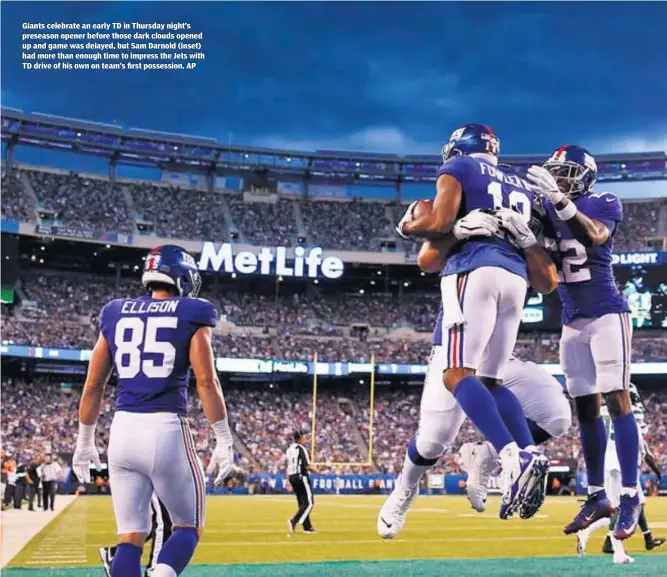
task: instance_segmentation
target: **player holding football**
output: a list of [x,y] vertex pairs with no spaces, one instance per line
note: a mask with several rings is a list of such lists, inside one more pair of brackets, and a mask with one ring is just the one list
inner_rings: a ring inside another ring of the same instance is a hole
[[205,512],[205,479],[186,416],[188,378],[192,367],[202,408],[216,435],[216,446],[211,459],[211,470],[218,467],[217,484],[233,469],[233,441],[224,400],[214,365],[211,337],[217,318],[216,309],[209,301],[196,298],[202,283],[194,258],[181,247],[167,244],[152,250],[146,260],[141,282],[151,296],[111,300],[100,312],[100,336],[93,350],[79,410],[79,431],[73,461],[74,473],[85,482],[90,482],[90,462],[100,468],[100,459],[95,443],[95,430],[106,383],[114,367],[119,378],[116,411],[111,427],[108,454],[111,489],[118,534],[118,543],[111,569],[111,577],[141,577],[141,554],[150,526],[150,503],[154,492],[166,507],[173,522],[173,533],[162,546],[152,577],[174,577],[181,574],[192,558],[203,528]]
[[[403,467],[393,491],[378,514],[377,527],[378,534],[385,539],[395,538],[403,527],[408,510],[418,493],[420,480],[454,441],[465,419],[465,415],[453,396],[442,384],[442,373],[447,361],[447,350],[443,347],[441,325],[444,310],[441,306],[433,336],[433,346],[421,401],[418,431],[408,445]],[[566,434],[571,424],[571,411],[560,384],[539,366],[511,357],[504,372],[503,385],[513,391],[529,419],[528,424],[539,443]],[[494,235],[499,232],[500,222],[498,218],[489,214],[473,212],[457,222],[452,235],[437,241],[426,241],[419,252],[418,263],[423,272],[437,272],[443,268],[448,254],[457,241]],[[486,509],[489,475],[496,466],[498,455],[491,443],[469,444],[461,446],[465,468],[468,472],[467,495],[473,507],[480,512]],[[551,267],[545,267],[532,263],[528,270],[531,282],[546,293],[555,289],[555,274]],[[538,485],[537,500],[527,504],[530,509],[522,512],[522,517],[528,517],[537,511],[543,497],[543,487]],[[532,232],[523,230],[523,234],[528,238]]]
[[[449,413],[451,431],[457,431],[465,414],[495,447],[501,461],[503,493],[500,515],[503,519],[510,517],[524,497],[530,485],[543,480],[548,467],[548,460],[537,451],[520,404],[514,395],[502,385],[502,376],[515,344],[527,289],[528,271],[527,261],[549,259],[533,239],[522,237],[517,231],[512,242],[504,233],[466,240],[449,258],[441,274],[441,289],[445,313],[439,328],[446,357],[440,365],[445,386],[452,395],[451,404],[460,408],[460,413]],[[457,220],[478,209],[497,210],[503,219],[503,227],[511,232],[521,226],[530,232],[527,226],[530,219],[533,190],[526,181],[498,169],[499,139],[487,125],[469,124],[454,131],[442,152],[443,164],[437,173],[436,194],[432,210],[415,217],[416,202],[412,204],[397,226],[400,235],[437,239],[452,231]],[[415,461],[422,458],[417,448],[412,448]]]
[[[605,489],[610,501],[614,507],[618,507],[620,498],[622,484],[620,466],[615,446],[614,432],[607,407],[602,405],[601,412],[607,435],[607,448],[605,456]],[[613,517],[610,524],[606,518],[602,518],[589,526],[576,533],[577,539],[577,551],[580,556],[585,555],[586,546],[592,532],[599,528],[609,526],[609,532],[606,538],[602,549],[604,553],[613,554],[613,563],[618,564],[632,563],[634,559],[627,555],[622,543],[613,536],[615,521]],[[648,430],[648,424],[645,418],[645,409],[636,386],[631,382],[629,388],[633,413],[638,424],[640,436],[640,461],[637,465],[640,474],[643,460],[656,474],[659,482],[662,476],[660,469],[644,438]],[[646,550],[651,550],[662,546],[665,542],[665,538],[654,538],[648,526],[644,509],[646,498],[638,480],[637,492],[642,509],[639,518],[638,523],[643,533]]]
[[629,538],[636,529],[640,508],[637,492],[637,465],[639,453],[638,429],[632,410],[628,388],[630,375],[632,326],[627,301],[618,291],[612,268],[613,235],[622,219],[622,204],[611,193],[591,191],[597,177],[597,167],[594,159],[586,149],[575,145],[565,145],[556,150],[543,167],[533,166],[528,169],[527,177],[546,201],[545,205],[554,233],[553,243],[560,256],[559,292],[563,305],[563,328],[560,344],[560,359],[569,393],[574,398],[580,426],[581,443],[588,476],[588,499],[576,517],[563,531],[567,534],[576,533],[601,518],[609,517],[614,511],[604,489],[604,462],[607,443],[606,431],[600,414],[601,396],[605,396],[615,432],[616,444],[622,479],[619,513],[613,536],[620,540]]

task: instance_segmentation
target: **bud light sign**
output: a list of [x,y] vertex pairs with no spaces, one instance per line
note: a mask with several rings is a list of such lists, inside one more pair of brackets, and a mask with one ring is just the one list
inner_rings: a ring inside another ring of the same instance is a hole
[[639,265],[644,266],[653,266],[662,264],[664,252],[659,251],[638,251],[634,252],[616,252],[612,254],[612,262],[613,266],[635,266]]
[[241,251],[235,254],[233,250],[233,244],[225,243],[216,248],[215,244],[211,242],[204,242],[198,268],[203,271],[210,270],[217,272],[248,274],[257,274],[265,276],[274,275],[298,278],[302,277],[315,278],[322,276],[332,279],[336,279],[342,276],[344,268],[342,260],[336,257],[322,257],[323,251],[319,246],[308,249],[300,246],[294,247],[294,258],[288,258],[288,249],[284,247],[271,248],[263,247],[256,251]]

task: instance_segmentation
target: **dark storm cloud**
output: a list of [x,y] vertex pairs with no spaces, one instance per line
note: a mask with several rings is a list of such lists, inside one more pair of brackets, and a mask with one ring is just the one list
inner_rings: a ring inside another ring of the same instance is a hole
[[[2,3],[2,66],[3,104],[51,113],[169,131],[200,134],[242,142],[302,148],[351,148],[405,152],[436,151],[456,125],[471,121],[487,121],[502,136],[504,152],[546,152],[561,142],[578,141],[600,150],[633,147],[663,148],[667,127],[667,40],[661,25],[667,20],[667,5],[661,3],[241,3]],[[196,31],[203,31],[207,59],[195,72],[33,72],[20,69],[20,22],[33,19],[37,13],[42,21],[190,21]]]

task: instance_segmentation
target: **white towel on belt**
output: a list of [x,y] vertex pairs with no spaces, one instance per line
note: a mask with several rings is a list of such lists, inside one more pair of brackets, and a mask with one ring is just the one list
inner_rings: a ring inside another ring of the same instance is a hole
[[465,323],[465,319],[460,305],[457,285],[458,277],[457,273],[445,276],[441,278],[441,292],[443,307],[443,317],[442,330],[444,331],[454,326]]

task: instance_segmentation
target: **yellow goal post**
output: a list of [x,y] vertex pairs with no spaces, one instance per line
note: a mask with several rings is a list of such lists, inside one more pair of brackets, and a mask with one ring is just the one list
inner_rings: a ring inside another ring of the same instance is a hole
[[368,459],[364,462],[317,462],[315,458],[316,454],[316,435],[317,413],[318,375],[317,367],[318,363],[318,354],[316,351],[313,356],[313,379],[311,431],[311,439],[310,454],[311,462],[316,466],[324,466],[333,468],[338,476],[341,468],[346,467],[374,467],[373,457],[374,445],[374,414],[375,380],[376,365],[374,352],[371,356],[370,363],[371,373],[370,371],[369,412],[369,420]]

